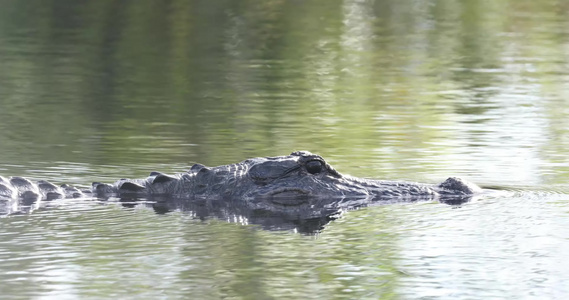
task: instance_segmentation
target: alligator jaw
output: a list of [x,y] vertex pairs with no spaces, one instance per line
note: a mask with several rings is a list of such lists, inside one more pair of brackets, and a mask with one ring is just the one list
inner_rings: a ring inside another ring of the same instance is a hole
[[266,194],[266,197],[270,198],[270,201],[273,203],[285,206],[296,206],[304,204],[309,202],[309,198],[311,195],[310,191],[298,188],[286,187],[288,188],[282,188],[274,190]]

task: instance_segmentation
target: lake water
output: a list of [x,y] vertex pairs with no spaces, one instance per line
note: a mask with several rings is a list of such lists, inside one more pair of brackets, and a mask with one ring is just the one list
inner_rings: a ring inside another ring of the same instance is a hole
[[320,154],[341,173],[364,177],[437,183],[452,175],[503,191],[456,206],[424,201],[373,206],[345,212],[316,233],[307,234],[295,227],[267,228],[247,216],[204,217],[189,209],[162,213],[150,203],[101,202],[90,199],[54,201],[0,218],[0,298],[4,299],[379,299],[561,299],[569,297],[569,60],[569,2],[554,0],[532,1],[400,1],[396,0],[232,1],[29,1],[0,1],[0,174],[88,186],[90,182],[142,177],[155,170],[171,173],[185,171],[195,162],[213,166],[241,161],[249,157],[287,155],[298,149]]

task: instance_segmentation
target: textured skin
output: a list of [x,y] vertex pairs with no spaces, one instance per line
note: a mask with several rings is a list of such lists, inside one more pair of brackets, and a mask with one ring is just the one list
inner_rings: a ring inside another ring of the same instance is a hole
[[391,200],[396,201],[426,199],[448,199],[476,194],[482,191],[477,185],[452,177],[438,185],[422,184],[418,183],[362,179],[340,174],[319,156],[306,151],[299,151],[287,156],[252,158],[239,163],[209,168],[199,164],[194,165],[188,172],[171,175],[155,172],[143,179],[122,179],[112,184],[93,183],[92,188],[83,190],[67,185],[58,186],[46,181],[32,182],[24,177],[12,177],[8,179],[0,176],[0,199],[47,200],[62,198],[95,197],[120,197],[139,198],[159,196],[193,199],[237,199],[259,204],[264,202],[288,207],[306,204],[318,198],[363,198],[377,200]]

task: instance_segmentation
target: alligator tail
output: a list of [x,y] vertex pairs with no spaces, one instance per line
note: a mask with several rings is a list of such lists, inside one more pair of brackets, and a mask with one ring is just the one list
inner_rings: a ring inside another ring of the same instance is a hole
[[8,179],[0,176],[0,199],[8,200],[9,199],[21,199],[29,201],[42,200],[49,200],[65,198],[77,198],[84,197],[86,193],[91,193],[87,190],[81,190],[75,187],[66,184],[59,186],[44,180],[33,182],[28,179],[21,177],[11,177]]

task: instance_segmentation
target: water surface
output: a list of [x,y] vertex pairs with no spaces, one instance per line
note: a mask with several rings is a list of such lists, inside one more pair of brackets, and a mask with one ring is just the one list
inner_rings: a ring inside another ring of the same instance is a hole
[[117,201],[57,200],[29,213],[0,217],[0,293],[8,299],[186,298],[277,299],[321,298],[380,299],[567,298],[569,234],[565,233],[569,222],[568,93],[569,6],[563,1],[355,1],[171,1],[2,1],[0,9],[0,174],[87,186],[92,182],[147,176],[150,171],[181,172],[196,162],[212,166],[240,161],[249,157],[285,155],[299,149],[320,154],[341,173],[365,177],[438,183],[451,175],[509,192],[480,197],[459,206],[422,202],[379,205],[345,213],[317,234],[305,235],[294,229],[269,230],[241,216],[203,218],[188,210],[159,214],[150,203],[127,204]]

